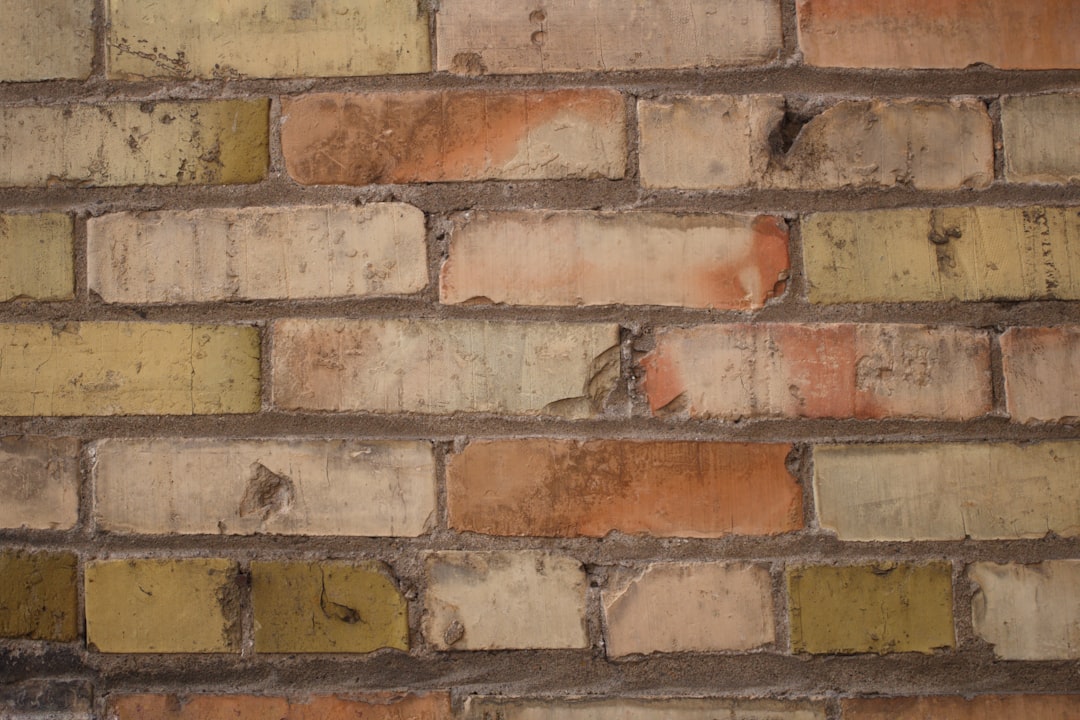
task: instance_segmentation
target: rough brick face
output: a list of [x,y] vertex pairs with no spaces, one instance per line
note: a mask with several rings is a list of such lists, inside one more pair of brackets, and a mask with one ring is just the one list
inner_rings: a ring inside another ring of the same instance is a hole
[[35,300],[63,300],[71,298],[74,292],[73,239],[73,224],[70,216],[54,213],[35,214],[0,214],[0,302],[16,299]]
[[0,16],[4,17],[5,25],[3,36],[0,40],[0,82],[38,81],[59,78],[71,78],[84,79],[90,75],[93,60],[94,34],[91,22],[95,4],[93,0],[37,0],[33,3],[22,0],[3,0],[0,4]]
[[713,308],[752,309],[781,294],[789,274],[787,229],[782,219],[772,216],[683,215],[652,213],[599,214],[536,212],[475,212],[458,216],[440,278],[440,298],[444,303],[485,302],[532,305],[647,304]]
[[427,18],[410,0],[335,0],[301,3],[284,0],[234,0],[228,3],[187,6],[170,3],[147,3],[142,0],[114,0],[109,4],[109,76],[121,78],[156,77],[201,78],[327,76],[347,76],[426,72],[430,67]]
[[745,417],[879,418],[894,416],[964,419],[988,413],[991,407],[988,338],[985,333],[953,327],[936,328],[912,325],[842,325],[730,324],[659,331],[654,349],[640,361],[645,371],[643,387],[654,414],[689,412],[690,416],[735,419]]
[[78,513],[79,477],[78,459],[79,443],[75,438],[23,437],[0,437],[0,528],[67,529],[75,525]]
[[1080,714],[1080,696],[1054,695],[993,695],[968,698],[960,697],[920,697],[857,699],[842,700],[842,717],[846,720],[923,720],[927,718],[948,718],[952,720],[1015,720],[1019,718],[1038,718],[1042,720],[1071,720]]
[[[540,10],[525,4],[514,10],[494,1],[449,0],[439,3],[437,18],[438,69],[467,74],[527,73],[658,68],[680,68],[743,65],[766,62],[775,57],[782,44],[780,5],[776,0],[655,0],[649,3],[624,5],[597,0],[548,0]],[[589,28],[587,39],[582,37],[582,28]]]
[[76,639],[79,626],[76,573],[77,558],[70,553],[32,552],[4,549],[0,553],[0,629],[0,638],[25,638],[37,640],[71,641]]
[[718,537],[730,534],[776,534],[802,528],[802,491],[784,465],[791,446],[783,444],[758,445],[717,443],[600,441],[582,442],[545,439],[499,441],[475,441],[449,459],[447,477],[449,524],[457,530],[498,535],[577,536],[601,537],[613,531],[675,537]]
[[1076,371],[1077,359],[1080,355],[1080,326],[1064,326],[1049,328],[1011,328],[1001,336],[1007,409],[1012,419],[1018,422],[1057,421],[1080,416],[1080,378]]
[[[1005,154],[1005,175],[1010,182],[1043,183],[1063,183],[1080,180],[1080,94],[1051,94],[1051,95],[1006,97],[1002,102],[1002,125]],[[1076,43],[1069,43],[1070,47],[1076,47]]]
[[321,94],[283,99],[281,138],[289,175],[304,184],[348,184],[432,182],[505,179],[622,178],[626,162],[625,117],[623,99],[617,92],[598,90],[561,90],[548,92],[425,91],[421,92],[354,94]]
[[244,695],[112,695],[109,700],[109,718],[116,720],[143,720],[151,717],[160,720],[206,720],[212,718],[229,718],[233,720],[264,720],[269,717],[278,720],[450,720],[452,716],[449,694],[403,695],[388,693],[369,693],[361,695],[313,695],[305,697],[279,697]]
[[467,700],[463,717],[467,720],[483,720],[494,717],[510,720],[623,720],[715,720],[720,717],[735,720],[826,720],[824,704],[813,702],[787,702],[783,701],[711,698],[605,699],[596,700],[582,699],[577,701],[504,699],[496,697],[471,696]]

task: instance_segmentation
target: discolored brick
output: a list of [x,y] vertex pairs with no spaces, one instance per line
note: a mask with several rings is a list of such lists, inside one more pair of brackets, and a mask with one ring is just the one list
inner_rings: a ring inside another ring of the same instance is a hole
[[0,214],[0,302],[16,299],[50,301],[71,299],[74,294],[74,266],[73,223],[70,216],[57,213],[34,214]]
[[466,699],[464,720],[484,720],[494,717],[506,720],[719,720],[826,720],[824,704],[818,701],[792,701],[764,699],[659,697],[641,698],[599,698],[543,699],[471,696]]
[[[1005,176],[1010,182],[1062,184],[1080,180],[1080,94],[1050,94],[1033,96],[1015,96],[1002,98],[1002,127],[1005,161]],[[1070,41],[1069,45],[1075,48],[1077,44]]]
[[77,596],[77,557],[69,553],[39,552],[4,549],[0,554],[0,637],[56,641],[73,641],[79,636],[79,622]]
[[1057,327],[1011,327],[1001,336],[1002,362],[1005,381],[1006,408],[1013,420],[1021,423],[1062,421],[1080,416],[1080,376],[1076,371],[1076,359],[1080,354],[1080,326],[1069,325]]
[[84,79],[91,74],[94,50],[94,34],[92,19],[95,4],[93,0],[0,0],[0,17],[4,17],[4,31],[0,40],[0,82],[19,82],[69,78]]
[[142,720],[146,718],[161,720],[204,720],[222,718],[233,720],[263,720],[267,718],[278,720],[448,720],[452,717],[449,694],[440,693],[420,694],[365,693],[359,694],[321,695],[281,697],[277,696],[188,694],[180,695],[112,694],[107,707],[111,720]]
[[845,720],[923,720],[927,718],[947,718],[951,720],[1014,720],[1020,718],[1038,718],[1042,720],[1072,720],[1080,714],[1080,696],[1074,695],[986,695],[971,697],[952,697],[948,696],[850,699],[842,700],[842,715]]
[[79,490],[79,441],[75,438],[54,438],[39,436],[0,436],[0,528],[18,528],[64,530],[73,527],[78,520]]

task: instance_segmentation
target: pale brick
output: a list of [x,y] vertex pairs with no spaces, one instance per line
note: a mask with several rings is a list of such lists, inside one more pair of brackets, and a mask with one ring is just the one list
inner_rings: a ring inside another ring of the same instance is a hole
[[826,720],[824,703],[809,701],[785,701],[762,699],[696,698],[624,698],[567,700],[521,699],[496,697],[472,696],[466,699],[464,720],[487,720],[492,717],[507,720],[715,720],[722,718],[726,720]]
[[948,101],[892,100],[841,101],[807,122],[787,153],[773,147],[786,111],[783,98],[776,96],[736,96],[712,95],[639,100],[640,170],[643,186],[654,188],[734,189],[739,188],[790,189],[885,188],[904,185],[924,190],[988,187],[993,178],[992,124],[984,104],[966,98]]
[[430,444],[421,442],[364,442],[353,440],[321,440],[227,441],[204,439],[162,439],[158,440],[105,440],[94,445],[95,518],[99,528],[113,532],[162,534],[167,533],[244,534],[260,533],[369,536],[416,536],[425,532],[435,509],[435,477],[434,458]]
[[45,301],[71,299],[74,292],[73,222],[70,216],[56,213],[36,214],[0,214],[0,301],[23,299]]
[[268,164],[268,101],[233,100],[210,102],[157,102],[37,107],[0,107],[0,187],[20,186],[39,187],[68,184],[80,186],[173,185],[254,183],[264,178]]
[[0,324],[0,416],[168,414],[181,415],[256,412],[260,406],[259,332],[254,327],[137,322],[52,323]]
[[775,636],[772,583],[768,568],[754,565],[706,563],[666,563],[651,565],[640,571],[620,570],[608,581],[609,585],[602,594],[607,654],[612,657],[659,652],[697,652],[749,650],[774,643]]
[[969,577],[977,586],[972,602],[974,630],[979,637],[992,645],[995,656],[1006,659],[1033,660],[1080,659],[1080,560],[1049,560],[1031,565],[984,563],[974,563],[968,570]]
[[820,524],[846,541],[989,539],[1039,538],[1051,532],[1063,536],[1077,536],[1080,532],[1080,443],[1064,441],[1026,445],[977,443],[817,446],[814,450],[814,487]]
[[1032,327],[1009,328],[1001,337],[1002,362],[1005,379],[1006,407],[1012,419],[1018,422],[1060,421],[1080,417],[1080,374],[1076,373],[1077,361],[1080,356],[1080,325],[1048,328]]
[[424,289],[428,278],[424,213],[408,204],[389,203],[361,206],[218,209],[110,214],[87,221],[88,286],[107,302],[146,303],[170,303],[262,299],[296,299],[406,294]]
[[589,645],[585,625],[587,576],[580,563],[569,557],[538,551],[504,552],[476,552],[442,551],[428,554],[425,560],[426,585],[422,630],[427,642],[437,649],[480,650],[527,648],[584,648]]
[[494,180],[533,180],[575,178],[623,178],[626,166],[626,127],[624,101],[620,93],[607,90],[568,89],[551,91],[421,91],[356,94],[317,94],[282,99],[281,142],[288,172],[293,179],[303,184],[365,184]]
[[992,695],[967,698],[943,696],[924,697],[846,699],[842,701],[842,716],[844,720],[926,720],[930,718],[941,718],[951,720],[1074,720],[1080,716],[1080,695]]
[[[1080,180],[1080,94],[1052,94],[1050,95],[1007,97],[1002,100],[1002,126],[1005,157],[1005,177],[1012,182],[1047,183],[1065,183]],[[1070,45],[1077,48],[1077,43],[1070,41]],[[1072,7],[1074,18],[1078,15]]]
[[985,332],[963,328],[878,324],[727,324],[658,331],[655,348],[640,361],[644,369],[643,388],[654,414],[688,413],[692,417],[716,417],[726,419],[754,417],[868,418],[899,417],[962,419],[988,414],[992,406],[989,338]]
[[198,694],[168,695],[119,695],[114,693],[109,696],[108,711],[110,720],[204,720],[228,718],[232,720],[411,720],[451,720],[450,696],[444,693],[415,694],[375,693],[279,697],[259,695],[212,695]]
[[857,68],[964,68],[978,63],[1006,69],[1080,68],[1080,47],[1072,40],[1080,31],[1080,18],[1074,0],[982,0],[976,2],[924,0],[798,0],[798,38],[805,62],[810,65]]
[[101,652],[124,653],[236,652],[239,648],[240,612],[238,569],[232,561],[223,559],[185,558],[165,560],[149,559],[125,559],[88,562],[85,569],[85,604],[87,643]]
[[458,216],[440,278],[440,300],[453,303],[481,301],[525,305],[577,305],[644,304],[704,308],[755,309],[782,293],[789,272],[787,228],[782,219],[772,216],[689,215],[665,213],[602,213],[537,211],[491,212],[477,211]]
[[0,17],[4,17],[4,27],[0,43],[0,82],[37,81],[55,79],[86,79],[91,73],[94,48],[94,33],[92,25],[92,15],[95,5],[93,0],[0,0]]
[[808,300],[816,303],[1019,300],[1047,299],[1080,300],[1080,209],[1036,206],[1023,208],[997,208],[983,207],[819,213],[802,218],[803,255],[808,283]]
[[274,403],[278,408],[345,411],[448,413],[460,411],[588,417],[601,413],[603,401],[617,380],[619,369],[619,326],[606,324],[519,323],[457,320],[388,320],[288,319],[274,322],[271,378]]
[[70,642],[77,638],[79,629],[77,576],[78,561],[75,555],[68,553],[37,552],[3,549],[0,553],[0,638],[24,638],[39,640]]
[[58,529],[62,530],[74,527],[78,516],[79,475],[79,441],[74,438],[21,437],[0,437],[0,528]]
[[412,0],[327,0],[300,2],[293,0],[232,0],[226,3],[187,4],[141,0],[112,0],[109,7],[108,56],[110,78],[166,77],[193,78],[352,76],[428,72],[431,67],[427,17]]
[[782,46],[780,3],[775,0],[654,0],[648,3],[621,4],[598,0],[548,0],[542,4],[517,2],[514,7],[491,0],[443,0],[437,8],[437,69],[469,74],[490,73],[528,73],[734,66],[768,62],[776,57]]

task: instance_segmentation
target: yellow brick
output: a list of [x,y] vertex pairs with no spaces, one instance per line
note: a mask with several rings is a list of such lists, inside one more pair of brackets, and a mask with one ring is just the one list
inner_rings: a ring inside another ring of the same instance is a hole
[[239,0],[199,3],[154,2],[146,0],[113,0],[110,7],[109,74],[115,78],[148,77],[232,77],[238,75],[257,77],[353,76],[428,72],[431,68],[427,15],[419,10],[417,0]]
[[238,101],[115,103],[100,105],[75,105],[64,107],[7,107],[0,110],[0,186],[42,187],[58,183],[90,186],[224,184],[257,182],[265,176],[268,163],[268,104],[267,100]]
[[167,414],[181,415],[255,412],[259,407],[259,333],[253,327],[121,322],[0,324],[0,415],[66,415]]
[[3,19],[3,31],[0,35],[0,81],[34,81],[65,78],[86,79],[92,71],[94,36],[92,24],[93,0],[0,0],[0,15]]
[[73,225],[70,216],[52,213],[36,214],[0,214],[0,301],[22,298],[36,300],[63,300],[73,298],[74,280],[73,257]]

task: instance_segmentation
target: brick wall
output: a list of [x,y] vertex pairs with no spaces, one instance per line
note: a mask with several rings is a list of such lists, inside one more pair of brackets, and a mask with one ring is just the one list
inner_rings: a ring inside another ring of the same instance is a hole
[[226,718],[826,720],[1080,718],[1080,95],[1080,5],[1074,0],[438,0],[239,0],[223,4],[139,0],[0,0],[0,564],[0,718]]

